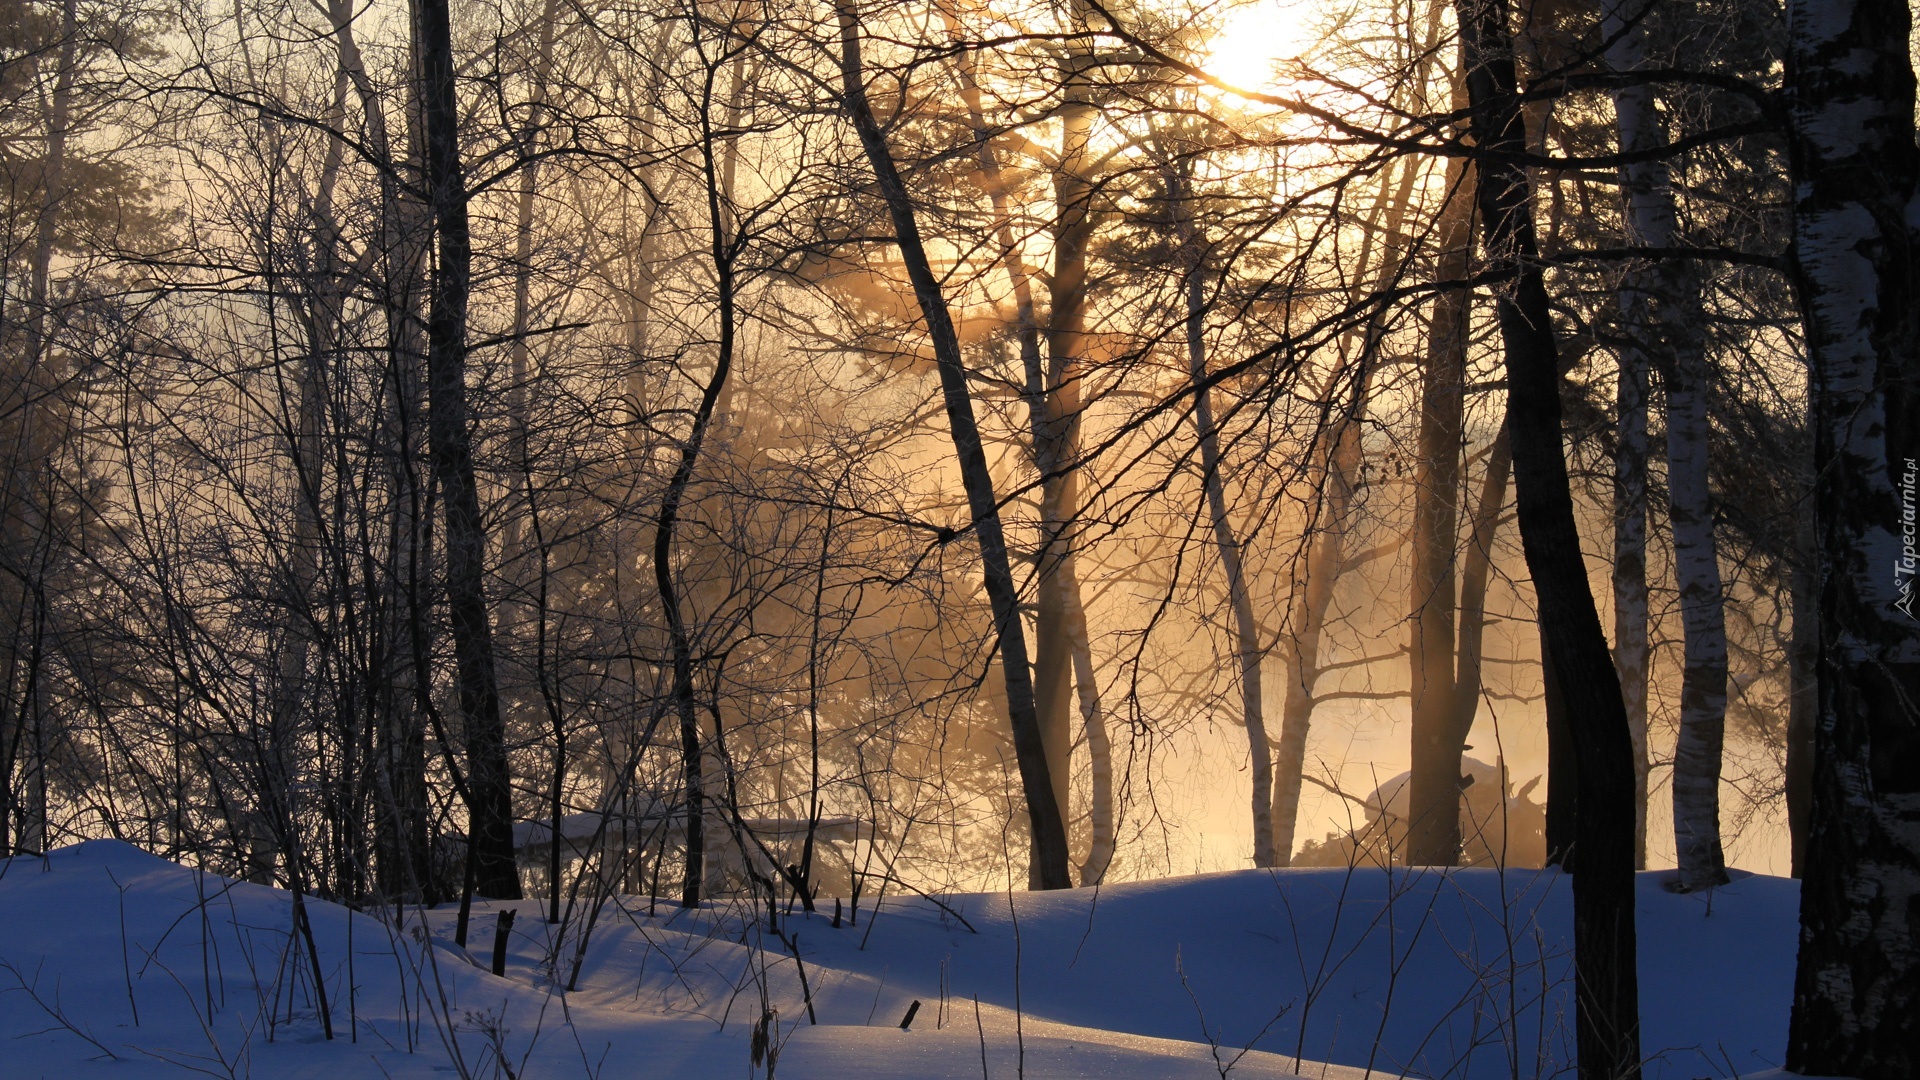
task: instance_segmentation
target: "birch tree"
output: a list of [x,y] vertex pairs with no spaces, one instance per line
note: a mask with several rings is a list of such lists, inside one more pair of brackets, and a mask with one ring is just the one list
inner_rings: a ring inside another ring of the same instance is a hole
[[1902,0],[1796,0],[1788,6],[1789,42],[1786,61],[1795,248],[1810,358],[1819,580],[1819,650],[1809,826],[1802,872],[1800,948],[1786,1062],[1796,1072],[1892,1080],[1920,1069],[1920,706],[1920,627],[1914,622],[1916,489],[1920,476],[1920,297],[1915,278],[1920,239],[1920,150],[1915,147],[1915,79],[1910,58],[1912,15]]
[[[1727,639],[1709,476],[1711,362],[1703,338],[1699,283],[1686,262],[1670,259],[1629,270],[1620,292],[1627,338],[1620,361],[1623,406],[1633,414],[1622,420],[1624,469],[1634,469],[1641,402],[1632,399],[1646,370],[1659,371],[1665,388],[1668,510],[1683,623],[1683,661],[1679,729],[1673,768],[1673,814],[1680,889],[1691,892],[1727,881],[1719,820],[1719,793],[1727,699]],[[1677,221],[1668,164],[1649,156],[1622,167],[1628,241],[1659,249],[1677,246]],[[1613,93],[1620,149],[1626,155],[1646,155],[1663,149],[1667,142],[1650,82],[1625,83]],[[1609,43],[1607,61],[1615,72],[1634,72],[1647,67],[1645,9],[1627,3],[1606,6],[1601,29]],[[1632,628],[1635,614],[1629,601],[1618,662],[1632,684],[1622,683],[1628,700],[1644,699],[1645,660]],[[1636,790],[1644,800],[1644,715],[1632,725],[1636,746]],[[1623,486],[1631,516],[1634,481]],[[1640,810],[1635,836],[1644,832],[1644,808]]]

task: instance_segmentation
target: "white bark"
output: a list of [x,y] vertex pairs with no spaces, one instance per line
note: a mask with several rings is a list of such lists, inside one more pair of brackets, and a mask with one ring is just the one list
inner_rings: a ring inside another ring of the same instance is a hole
[[1789,103],[1789,156],[1793,173],[1795,250],[1809,351],[1818,554],[1819,632],[1809,820],[1802,875],[1800,948],[1785,1066],[1792,1072],[1886,1080],[1920,1075],[1920,1042],[1913,1037],[1920,1010],[1920,681],[1920,626],[1915,625],[1916,489],[1920,483],[1920,308],[1914,275],[1920,252],[1920,153],[1914,142],[1915,80],[1909,52],[1913,17],[1905,0],[1791,0],[1784,99]]
[[[1719,790],[1726,707],[1727,651],[1722,587],[1713,532],[1714,514],[1709,486],[1709,394],[1712,372],[1702,338],[1699,284],[1680,262],[1670,260],[1630,271],[1621,293],[1630,337],[1638,338],[1622,365],[1638,367],[1650,359],[1666,378],[1669,512],[1684,630],[1684,652],[1680,724],[1674,759],[1673,806],[1680,889],[1708,888],[1727,881],[1719,823]],[[1630,240],[1653,247],[1672,247],[1678,230],[1668,164],[1654,159],[1623,168]],[[1665,143],[1651,85],[1622,86],[1614,94],[1620,146],[1628,153],[1656,149]],[[1646,67],[1645,22],[1635,23],[1644,0],[1621,0],[1605,8],[1602,31],[1611,39],[1607,62],[1618,72]]]

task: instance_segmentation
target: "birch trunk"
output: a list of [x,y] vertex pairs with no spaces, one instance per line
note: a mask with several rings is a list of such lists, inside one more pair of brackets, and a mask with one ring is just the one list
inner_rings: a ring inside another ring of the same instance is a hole
[[1789,5],[1785,75],[1796,260],[1810,359],[1819,581],[1819,661],[1809,823],[1802,880],[1800,949],[1785,1065],[1794,1072],[1885,1080],[1920,1075],[1920,721],[1920,632],[1914,618],[1916,489],[1920,481],[1920,306],[1914,269],[1920,265],[1920,153],[1915,144],[1915,80],[1910,60],[1911,16],[1905,0],[1794,0]]
[[922,243],[911,199],[867,99],[859,47],[859,23],[852,8],[843,3],[836,7],[842,50],[843,103],[858,134],[895,231],[895,239],[907,269],[936,356],[946,412],[982,558],[983,574],[999,642],[1015,753],[1030,822],[1036,885],[1046,889],[1071,887],[1072,879],[1064,823],[1058,808],[1035,705],[1032,675],[998,506],[972,406],[956,330]]
[[[1634,868],[1645,869],[1649,759],[1647,732],[1650,651],[1646,560],[1648,456],[1648,359],[1639,341],[1631,341],[1618,353],[1616,387],[1616,453],[1614,463],[1613,514],[1614,520],[1612,586],[1614,613],[1614,660],[1627,713],[1635,773]],[[1623,151],[1630,132],[1646,128],[1652,97],[1649,87],[1632,87],[1615,95]],[[1637,172],[1623,169],[1630,230],[1641,231],[1656,207],[1635,179],[1649,171],[1643,167]],[[1623,288],[1620,298],[1629,334],[1644,333],[1644,303],[1637,287]],[[1622,35],[1607,56],[1611,66],[1638,66],[1641,59],[1636,26],[1633,34]],[[1623,33],[1617,5],[1607,7],[1603,32],[1610,36]]]
[[[1675,887],[1686,892],[1727,882],[1718,818],[1718,801],[1727,694],[1727,650],[1722,587],[1716,552],[1708,466],[1710,366],[1702,336],[1699,282],[1680,260],[1630,268],[1620,292],[1628,340],[1621,363],[1626,370],[1660,370],[1666,385],[1666,437],[1670,523],[1684,632],[1680,723],[1673,768],[1673,813],[1679,873]],[[1621,169],[1630,241],[1654,247],[1673,247],[1677,231],[1673,191],[1665,160],[1632,163]],[[1613,92],[1620,149],[1627,154],[1655,151],[1666,145],[1652,84],[1640,83]],[[1617,72],[1631,72],[1647,67],[1643,0],[1611,2],[1603,12],[1603,32],[1609,40],[1607,63]]]

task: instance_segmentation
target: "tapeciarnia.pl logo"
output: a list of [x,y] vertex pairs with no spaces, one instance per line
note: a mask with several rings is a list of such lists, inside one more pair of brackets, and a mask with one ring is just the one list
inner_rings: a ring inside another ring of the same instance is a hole
[[1915,497],[1916,475],[1920,470],[1914,458],[1905,458],[1901,480],[1901,520],[1902,554],[1895,564],[1895,584],[1900,596],[1895,605],[1904,614],[1913,619],[1914,585],[1916,569],[1920,567],[1920,553],[1916,553],[1916,514]]

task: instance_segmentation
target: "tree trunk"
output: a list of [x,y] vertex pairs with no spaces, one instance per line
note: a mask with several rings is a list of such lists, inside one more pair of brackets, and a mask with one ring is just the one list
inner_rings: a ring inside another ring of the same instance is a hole
[[[522,161],[516,201],[512,280],[514,284],[508,386],[510,492],[511,502],[502,515],[506,564],[524,563],[526,520],[532,499],[530,449],[531,440],[528,393],[532,362],[529,334],[531,330],[535,210],[539,195],[540,161],[535,155],[546,116],[547,84],[551,77],[559,3],[548,0],[541,11],[535,55],[528,76],[531,83],[526,121],[516,136]],[[515,571],[511,576],[520,578],[525,571]]]
[[997,501],[974,415],[956,331],[920,237],[912,203],[866,97],[859,47],[859,26],[854,11],[843,3],[837,7],[842,49],[843,102],[856,129],[895,230],[895,240],[909,274],[933,346],[941,380],[945,408],[980,550],[985,585],[999,642],[1014,747],[1031,828],[1035,885],[1047,889],[1072,887],[1071,870],[1065,832],[1041,736],[1026,645]]
[[1817,691],[1817,673],[1819,662],[1819,594],[1815,523],[1811,514],[1801,514],[1796,522],[1794,560],[1790,568],[1791,637],[1788,648],[1789,697],[1784,768],[1784,783],[1790,842],[1790,872],[1795,879],[1804,877],[1811,796],[1814,726],[1819,707]]
[[[8,826],[17,826],[15,849],[43,854],[49,842],[43,664],[47,645],[47,564],[51,555],[56,429],[55,406],[62,382],[50,345],[53,259],[67,196],[66,175],[80,31],[76,0],[62,0],[52,56],[53,86],[39,97],[45,145],[28,265],[24,347],[0,407],[7,419],[6,446],[0,452],[6,475],[0,478],[1,557],[10,580],[5,588],[13,628],[5,644],[6,698],[0,705],[0,783],[5,799],[0,824],[0,851],[9,850]],[[21,791],[14,792],[16,769]]]
[[1287,625],[1292,634],[1282,639],[1286,663],[1286,687],[1279,740],[1274,748],[1273,807],[1269,816],[1274,830],[1273,852],[1276,866],[1289,866],[1298,826],[1299,797],[1318,680],[1323,670],[1319,657],[1323,627],[1346,558],[1345,533],[1360,466],[1360,426],[1367,400],[1364,385],[1353,413],[1322,435],[1324,449],[1319,450],[1312,489],[1320,495],[1322,520],[1296,555]]
[[384,277],[375,276],[387,336],[384,397],[377,426],[378,452],[386,456],[389,549],[377,572],[385,592],[377,601],[379,647],[369,656],[373,731],[373,776],[376,798],[373,826],[376,886],[384,897],[416,900],[437,897],[431,874],[425,766],[425,724],[416,706],[415,663],[406,653],[414,639],[415,603],[427,545],[416,453],[422,363],[425,353],[416,308],[425,291],[423,284],[430,221],[424,207],[404,194],[393,173],[421,166],[417,85],[409,84],[406,100],[408,159],[403,163],[394,157],[382,101],[366,72],[353,30],[355,10],[350,0],[328,0],[327,10],[341,76],[351,84],[362,108],[367,146],[374,159],[394,166],[380,171],[380,255],[384,257]]
[[1492,546],[1507,499],[1512,459],[1508,422],[1504,421],[1488,451],[1488,459],[1462,569],[1454,682],[1455,730],[1462,732],[1462,739],[1470,732],[1478,710],[1483,684],[1483,641],[1486,622],[1486,601],[1492,568]]
[[[1684,632],[1680,723],[1674,761],[1673,806],[1679,889],[1686,892],[1727,882],[1717,814],[1727,693],[1727,643],[1709,483],[1709,397],[1712,373],[1702,334],[1699,283],[1684,262],[1667,260],[1654,265],[1629,268],[1620,295],[1628,344],[1620,361],[1624,372],[1659,371],[1665,379],[1669,514]],[[1673,247],[1677,232],[1674,199],[1666,161],[1639,161],[1621,168],[1629,241],[1653,247]],[[1651,152],[1667,145],[1651,83],[1624,86],[1613,93],[1620,148],[1624,153]],[[1642,0],[1619,0],[1608,5],[1602,18],[1609,66],[1617,72],[1633,72],[1647,66]]]
[[[627,200],[636,186],[644,202],[644,216],[636,237],[622,247],[628,252],[626,280],[619,289],[624,305],[627,353],[626,386],[631,417],[628,427],[628,448],[638,460],[649,453],[647,373],[651,365],[647,350],[657,284],[656,250],[663,207],[657,200],[651,180],[652,170],[644,165],[638,168],[639,184],[622,186],[621,218],[625,231],[633,229]],[[655,95],[663,72],[659,65],[650,65],[642,86],[646,96],[627,136],[631,146],[649,148],[656,146],[655,128],[658,111]],[[665,55],[676,23],[662,19],[652,46],[653,55]]]
[[[281,632],[276,645],[277,684],[269,720],[265,782],[274,786],[286,807],[280,826],[288,831],[303,828],[293,796],[302,773],[297,761],[307,717],[319,720],[322,711],[307,673],[314,645],[322,566],[323,440],[327,384],[337,349],[341,313],[336,288],[336,236],[331,207],[342,155],[334,151],[337,142],[331,142],[316,188],[312,216],[314,266],[302,296],[290,297],[303,325],[308,352],[299,368],[289,414],[284,417],[285,453],[295,485],[288,498],[293,524],[285,552],[285,578],[280,582]],[[338,78],[328,120],[338,125],[344,111],[345,76]],[[290,831],[277,835],[275,845],[292,859],[299,846]],[[288,409],[286,388],[282,383],[280,408]],[[263,808],[271,797],[261,792]],[[298,870],[289,864],[289,878]]]
[[1904,0],[1792,0],[1784,87],[1790,107],[1789,161],[1794,188],[1795,254],[1809,350],[1819,562],[1819,662],[1809,821],[1802,880],[1800,949],[1786,1063],[1795,1072],[1882,1080],[1920,1075],[1920,705],[1920,634],[1914,618],[1916,486],[1920,484],[1920,156],[1914,142],[1915,80],[1910,61],[1911,15]]
[[1278,865],[1273,824],[1273,776],[1270,747],[1265,725],[1261,671],[1263,652],[1239,545],[1230,517],[1225,496],[1222,457],[1207,383],[1203,246],[1193,222],[1190,179],[1182,176],[1180,194],[1176,201],[1180,213],[1179,238],[1188,255],[1185,288],[1185,319],[1189,372],[1195,392],[1194,417],[1201,456],[1202,479],[1218,555],[1225,575],[1234,627],[1236,663],[1241,687],[1242,715],[1249,746],[1252,782],[1253,863],[1261,869]]
[[[681,901],[684,907],[698,906],[708,871],[705,860],[703,751],[694,687],[692,630],[687,624],[673,558],[676,524],[707,436],[728,387],[736,343],[736,244],[728,226],[732,183],[723,160],[728,152],[716,127],[712,94],[716,79],[708,77],[700,105],[700,158],[708,223],[709,256],[716,276],[717,322],[716,355],[712,374],[704,387],[676,468],[664,490],[653,546],[653,570],[668,633],[672,662],[672,701],[680,732],[686,819],[686,852]],[[736,125],[723,115],[719,125],[731,131]]]
[[465,379],[467,311],[471,271],[471,245],[466,192],[459,153],[457,104],[448,0],[422,0],[417,9],[427,187],[440,249],[428,326],[429,441],[443,499],[447,590],[456,669],[456,681],[468,753],[469,839],[476,864],[476,891],[493,898],[518,899],[521,891],[513,854],[511,789],[504,722],[498,692],[491,629],[484,590],[486,538],[479,502],[468,422]]
[[[1093,230],[1089,143],[1096,114],[1087,77],[1095,58],[1082,38],[1069,38],[1063,45],[1060,159],[1053,175],[1056,212],[1052,233],[1054,268],[1048,280],[1046,418],[1036,441],[1036,463],[1041,473],[1040,548],[1035,616],[1034,688],[1037,714],[1055,799],[1064,821],[1070,808],[1072,727],[1068,716],[1072,660],[1071,612],[1080,602],[1068,590],[1078,580],[1071,567],[1079,512],[1077,464],[1086,348],[1088,249]],[[1080,3],[1072,3],[1072,18],[1076,27],[1086,23]],[[1038,862],[1030,866],[1030,877],[1037,884]]]
[[1542,621],[1537,628],[1540,639],[1544,721],[1547,735],[1548,785],[1544,824],[1546,864],[1573,874],[1577,826],[1578,786],[1578,758],[1568,715],[1564,688],[1556,677],[1553,655],[1546,645],[1546,627]]
[[[1320,500],[1318,525],[1310,523],[1295,559],[1291,592],[1290,639],[1283,639],[1287,669],[1281,731],[1273,764],[1272,805],[1268,815],[1273,832],[1273,866],[1289,866],[1297,827],[1301,776],[1313,709],[1318,700],[1315,689],[1323,669],[1319,660],[1321,630],[1339,577],[1349,568],[1345,540],[1353,499],[1362,481],[1362,426],[1370,399],[1384,327],[1377,317],[1342,338],[1342,367],[1329,375],[1320,397],[1325,424],[1311,447],[1308,490]],[[1365,289],[1398,281],[1408,248],[1401,231],[1418,171],[1405,167],[1395,188],[1386,172],[1364,223],[1348,291],[1350,301],[1357,301]],[[1355,359],[1347,352],[1358,337],[1357,375],[1351,407],[1342,413],[1335,400],[1341,374]],[[1377,245],[1386,252],[1376,272],[1372,263]],[[1429,24],[1430,36],[1438,27],[1437,18]]]
[[[1028,407],[1034,462],[1042,474],[1042,500],[1047,503],[1048,460],[1058,461],[1057,449],[1050,445],[1053,429],[1039,327],[1029,273],[1014,229],[1005,181],[984,115],[971,54],[957,60],[960,87],[975,140],[980,185],[993,209],[994,231],[1016,303],[1015,328],[1025,378],[1022,395]],[[1077,557],[1070,551],[1052,567],[1056,592],[1043,595],[1035,635],[1043,642],[1052,625],[1054,602],[1061,602],[1074,688],[1087,741],[1090,777],[1088,854],[1081,866],[1081,885],[1098,884],[1113,856],[1115,820],[1110,739],[1106,730],[1077,570]],[[946,27],[956,38],[961,33],[957,19],[942,11]],[[1047,659],[1037,669],[1056,663],[1053,653],[1041,645]],[[1049,772],[1054,773],[1056,756],[1050,750]],[[1063,770],[1070,768],[1070,760],[1057,766]],[[1060,802],[1063,815],[1069,803]]]
[[1544,649],[1563,702],[1574,748],[1578,805],[1574,836],[1580,867],[1574,878],[1575,989],[1579,1071],[1582,1080],[1634,1080],[1640,1072],[1631,803],[1633,784],[1630,737],[1619,685],[1587,579],[1562,442],[1558,350],[1533,227],[1531,178],[1513,158],[1527,150],[1505,0],[1461,0],[1457,6],[1475,145],[1483,151],[1478,198],[1490,268],[1512,274],[1496,301],[1508,380],[1509,420],[1522,542],[1537,598]]
[[1708,496],[1707,399],[1703,356],[1680,354],[1667,378],[1667,431],[1669,510],[1684,628],[1684,656],[1680,721],[1673,767],[1673,809],[1680,892],[1712,887],[1727,882],[1719,825],[1719,793],[1727,693],[1727,647],[1721,586],[1713,537],[1713,518]]
[[[533,484],[532,439],[529,393],[533,375],[530,336],[532,331],[534,227],[541,169],[536,154],[546,118],[547,87],[551,78],[560,11],[557,0],[547,0],[540,15],[536,50],[528,77],[530,82],[527,120],[518,135],[522,175],[516,202],[513,278],[514,284],[507,409],[509,421],[509,503],[503,510],[503,564],[507,567],[508,593],[519,601],[503,606],[503,633],[511,641],[530,616],[536,624],[532,678],[545,709],[552,738],[547,808],[553,831],[547,857],[549,923],[560,921],[563,851],[559,838],[567,760],[565,720],[551,670],[549,633],[551,569],[550,548],[540,528]],[[535,578],[529,591],[526,577],[531,568]]]
[[1071,605],[1068,615],[1075,684],[1087,744],[1090,774],[1089,823],[1089,846],[1086,858],[1080,868],[1080,885],[1099,885],[1111,863],[1116,846],[1111,744],[1104,719],[1092,656],[1090,638],[1076,570],[1076,560],[1070,560],[1064,569],[1071,575],[1066,584]]
[[1646,561],[1647,511],[1647,374],[1636,349],[1621,349],[1616,384],[1616,452],[1614,461],[1612,594],[1614,609],[1614,660],[1628,718],[1635,777],[1634,865],[1637,871],[1645,869],[1649,761],[1647,731],[1650,650]]
[[[1318,656],[1324,615],[1332,597],[1333,573],[1308,574],[1304,572],[1295,574],[1290,637],[1283,640],[1285,647],[1286,675],[1280,735],[1274,746],[1271,823],[1274,831],[1273,847],[1275,866],[1288,867],[1295,847],[1305,754],[1315,702],[1314,692],[1321,670]],[[1304,553],[1300,557],[1311,563],[1319,557],[1308,558]]]
[[[1411,582],[1412,625],[1409,644],[1412,747],[1408,811],[1407,862],[1411,865],[1457,866],[1462,841],[1460,828],[1461,758],[1475,710],[1467,710],[1463,729],[1456,680],[1456,556],[1471,290],[1458,288],[1439,295],[1433,307],[1423,381],[1415,466]],[[1440,256],[1434,273],[1441,281],[1466,278],[1472,246],[1473,175],[1462,159],[1452,159],[1446,173],[1446,203],[1435,229]]]

